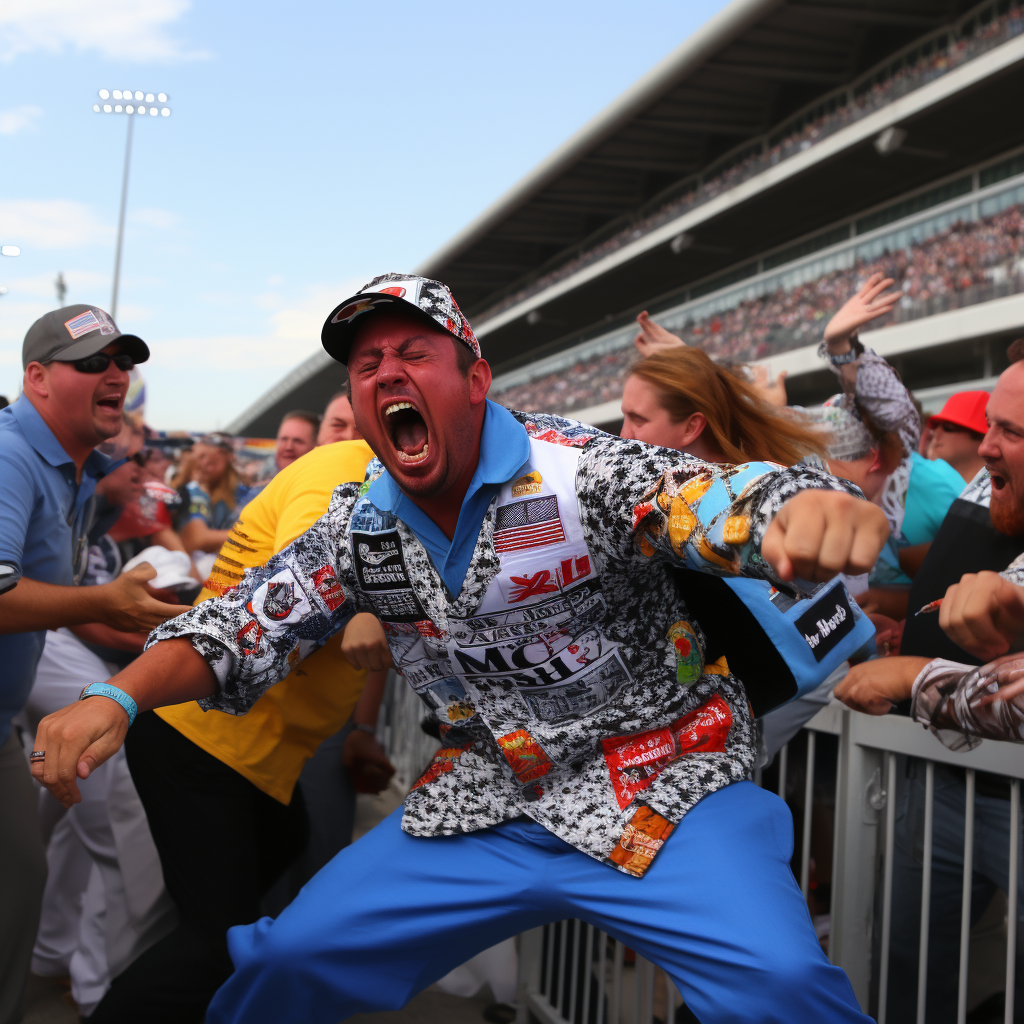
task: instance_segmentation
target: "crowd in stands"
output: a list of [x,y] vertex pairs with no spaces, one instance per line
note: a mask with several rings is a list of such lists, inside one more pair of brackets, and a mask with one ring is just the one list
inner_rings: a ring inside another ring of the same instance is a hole
[[481,321],[499,314],[678,217],[785,160],[804,151],[869,114],[1024,32],[1024,8],[1016,3],[1009,10],[983,23],[975,18],[964,35],[949,33],[918,54],[876,73],[875,80],[847,96],[821,104],[822,112],[803,115],[794,129],[779,128],[764,142],[737,156],[723,158],[726,165],[717,170],[713,165],[682,195],[671,200],[516,291],[480,314]]
[[[667,315],[662,319],[687,344],[701,348],[718,361],[730,363],[761,359],[818,342],[821,328],[863,280],[878,272],[894,278],[903,295],[888,316],[872,327],[903,322],[1024,290],[1024,217],[1019,203],[991,216],[954,223],[932,237],[832,271],[789,288],[782,287],[737,303],[733,308],[690,319]],[[636,355],[627,336],[617,350],[592,357],[499,392],[497,399],[514,408],[578,410],[616,399],[621,395],[621,377]]]

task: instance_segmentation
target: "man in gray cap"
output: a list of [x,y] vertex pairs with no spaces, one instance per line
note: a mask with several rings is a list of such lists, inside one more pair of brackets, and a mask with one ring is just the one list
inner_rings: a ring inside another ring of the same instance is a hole
[[47,630],[99,621],[122,631],[148,630],[181,610],[156,599],[145,584],[156,572],[146,565],[102,586],[76,588],[82,570],[96,482],[115,465],[94,448],[121,432],[123,403],[129,386],[129,370],[149,357],[148,347],[138,336],[122,334],[107,313],[95,306],[75,305],[48,313],[31,325],[23,344],[23,393],[17,401],[0,411],[0,666],[0,876],[7,880],[4,890],[5,913],[0,924],[0,1024],[16,1020],[34,939],[45,875],[45,862],[37,821],[36,796],[11,719],[21,710],[30,691]]

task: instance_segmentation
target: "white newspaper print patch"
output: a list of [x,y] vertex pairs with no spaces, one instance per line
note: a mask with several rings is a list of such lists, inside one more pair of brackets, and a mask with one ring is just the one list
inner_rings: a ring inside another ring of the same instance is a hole
[[101,324],[92,310],[90,309],[67,321],[64,325],[73,339],[74,340],[101,327]]
[[99,324],[100,331],[102,335],[110,335],[115,333],[117,329],[116,326],[108,314],[101,310],[94,311]]
[[247,605],[247,609],[267,632],[280,632],[311,613],[312,607],[301,585],[291,569],[285,568],[276,573],[256,590]]

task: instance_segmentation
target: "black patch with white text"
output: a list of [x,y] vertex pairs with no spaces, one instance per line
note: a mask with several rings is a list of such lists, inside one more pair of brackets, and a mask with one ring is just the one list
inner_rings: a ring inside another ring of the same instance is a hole
[[819,599],[801,616],[794,621],[819,664],[836,646],[841,640],[853,631],[855,624],[855,619],[842,586],[835,586]]
[[370,533],[352,532],[352,545],[359,582],[376,606],[379,618],[390,621],[411,622],[427,618],[413,590],[407,574],[401,539],[396,530],[382,533]]

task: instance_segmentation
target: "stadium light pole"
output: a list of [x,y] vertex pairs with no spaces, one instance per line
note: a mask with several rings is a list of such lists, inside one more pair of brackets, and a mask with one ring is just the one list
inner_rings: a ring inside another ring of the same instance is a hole
[[142,91],[100,89],[98,94],[103,103],[93,103],[93,109],[96,113],[128,115],[127,135],[115,259],[110,316],[116,320],[120,270],[133,131],[136,116],[169,117],[171,112],[167,106],[168,96],[164,93],[146,93]]

